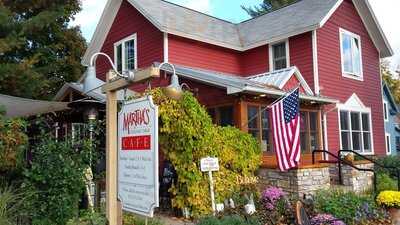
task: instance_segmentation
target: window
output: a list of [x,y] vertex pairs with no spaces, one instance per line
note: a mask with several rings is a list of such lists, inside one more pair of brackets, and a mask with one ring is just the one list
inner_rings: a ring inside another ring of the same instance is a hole
[[342,70],[343,76],[357,79],[362,80],[362,64],[361,43],[360,36],[345,30],[340,29],[340,44],[341,52]]
[[387,122],[389,117],[388,112],[388,104],[385,100],[383,103],[384,117],[384,121],[386,121]]
[[353,111],[345,110],[340,110],[339,117],[340,115],[340,126],[341,148],[343,150],[353,150],[362,153],[372,153],[371,134],[371,126],[370,113]]
[[248,118],[248,132],[260,141],[263,152],[272,153],[272,134],[269,122],[269,116],[268,112],[265,108],[264,106],[248,106],[247,110]]
[[72,143],[76,143],[74,142],[79,141],[85,138],[85,132],[86,124],[82,123],[72,123],[71,126],[71,137]]
[[274,44],[271,44],[269,48],[270,65],[271,71],[283,69],[288,67],[290,63],[289,60],[289,47],[288,40]]
[[400,136],[396,136],[396,150],[399,151],[400,151]]
[[234,113],[233,106],[221,106],[223,107],[209,108],[208,111],[209,114],[213,120],[213,124],[214,123],[221,126],[234,126]]
[[[263,151],[270,154],[273,153],[273,134],[271,124],[270,125],[268,110],[265,110],[265,107],[261,106],[257,106],[249,105],[247,109],[248,119],[248,133],[252,134],[254,137],[260,141]],[[308,153],[319,148],[318,127],[319,120],[317,112],[309,111],[301,111],[300,114],[300,136],[301,148],[303,153]]]
[[386,151],[387,155],[390,155],[391,153],[391,146],[390,135],[389,133],[385,133],[385,139],[386,147]]
[[123,72],[137,69],[137,41],[136,34],[133,35],[128,37],[114,44],[114,61],[118,71],[121,73]]

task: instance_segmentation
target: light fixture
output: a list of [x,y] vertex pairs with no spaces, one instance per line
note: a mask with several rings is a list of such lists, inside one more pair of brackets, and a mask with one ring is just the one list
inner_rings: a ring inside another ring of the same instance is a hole
[[90,64],[87,69],[86,74],[84,85],[84,92],[86,93],[98,88],[99,86],[97,81],[96,83],[96,76],[95,61],[99,55],[105,56],[108,60],[112,67],[116,75],[129,81],[133,81],[134,79],[134,72],[132,71],[123,71],[124,74],[119,73],[113,62],[110,57],[106,54],[102,52],[98,52],[98,53],[93,54],[90,60]]
[[162,88],[163,93],[168,97],[175,100],[179,100],[181,99],[183,95],[183,91],[182,87],[179,83],[179,79],[176,73],[175,67],[173,64],[166,62],[164,62],[159,65],[159,69],[161,69],[163,66],[168,65],[172,70],[171,84],[169,86]]
[[261,98],[268,96],[266,94],[262,94],[258,96],[261,97],[263,97]]

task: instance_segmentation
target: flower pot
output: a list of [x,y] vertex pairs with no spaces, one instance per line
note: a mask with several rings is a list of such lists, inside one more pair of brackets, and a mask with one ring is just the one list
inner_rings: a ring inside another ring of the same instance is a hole
[[392,224],[396,225],[400,225],[400,209],[396,208],[389,208],[388,211],[390,215],[392,220]]

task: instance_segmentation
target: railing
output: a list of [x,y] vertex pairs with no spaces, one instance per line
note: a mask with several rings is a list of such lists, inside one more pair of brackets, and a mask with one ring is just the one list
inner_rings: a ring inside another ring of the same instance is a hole
[[312,153],[312,163],[315,164],[315,154],[318,153],[324,153],[329,155],[336,159],[337,159],[338,167],[339,172],[338,170],[339,181],[340,185],[343,185],[342,172],[342,164],[344,164],[353,168],[359,171],[367,172],[371,172],[375,175],[373,177],[374,188],[374,192],[378,191],[377,190],[377,182],[376,171],[373,169],[360,168],[354,165],[350,162],[341,158],[340,156],[340,152],[338,152],[339,155],[336,155],[328,151],[324,150],[314,150]]

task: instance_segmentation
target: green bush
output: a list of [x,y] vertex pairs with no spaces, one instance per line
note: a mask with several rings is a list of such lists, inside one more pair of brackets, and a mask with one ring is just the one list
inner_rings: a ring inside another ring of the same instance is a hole
[[67,224],[68,225],[107,225],[107,220],[104,214],[98,212],[84,211],[83,211],[80,213],[80,217],[75,219],[71,219]]
[[7,186],[4,186],[0,187],[0,224],[3,225],[14,225],[18,218],[25,215],[24,202],[25,199],[27,195],[26,193],[15,191],[14,188]]
[[159,88],[151,91],[155,104],[159,106],[159,143],[160,147],[164,152],[167,159],[172,162],[178,175],[178,183],[169,190],[174,195],[173,202],[173,206],[181,209],[188,208],[193,217],[200,217],[211,213],[211,202],[208,188],[208,174],[200,171],[200,159],[207,156],[219,158],[220,171],[213,173],[215,183],[215,190],[217,202],[223,202],[223,200],[231,197],[240,187],[237,181],[237,175],[243,176],[252,177],[259,166],[261,162],[261,151],[258,142],[250,135],[232,127],[219,127],[214,125],[205,108],[200,105],[194,96],[187,91],[179,102],[166,97]]
[[[145,218],[143,218],[139,216],[134,215],[130,213],[124,212],[123,217],[123,225],[145,225]],[[148,225],[164,225],[164,223],[157,219],[148,219]]]
[[388,174],[384,173],[377,173],[377,193],[379,193],[383,191],[391,190],[393,191],[397,191],[397,181],[390,177]]
[[261,225],[261,223],[255,219],[246,219],[237,215],[232,215],[234,216],[226,216],[219,219],[215,217],[208,217],[201,219],[197,225]]
[[380,212],[377,206],[373,197],[368,195],[359,195],[352,192],[345,192],[337,190],[325,190],[317,192],[315,199],[314,206],[317,213],[326,213],[330,214],[339,219],[342,220],[348,224],[354,224],[358,221],[362,221],[371,218],[376,218],[381,216]]
[[[385,156],[387,157],[378,158],[377,160],[378,162],[386,167],[391,167],[395,168],[400,169],[400,156]],[[385,173],[389,174],[389,172],[388,171],[377,166],[376,168],[379,174],[380,173]],[[391,177],[395,179],[397,179],[395,172],[394,174],[390,174]]]
[[96,158],[94,152],[91,154],[91,145],[87,142],[82,142],[78,147],[69,142],[63,142],[54,140],[50,138],[43,138],[41,143],[32,149],[32,159],[30,167],[24,171],[24,182],[22,187],[26,190],[34,191],[36,194],[30,198],[25,203],[29,206],[33,225],[64,225],[71,219],[78,215],[78,205],[85,188],[85,180],[84,175],[90,164],[91,155]]

